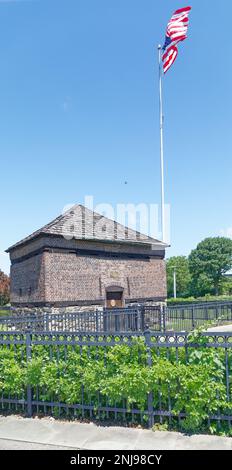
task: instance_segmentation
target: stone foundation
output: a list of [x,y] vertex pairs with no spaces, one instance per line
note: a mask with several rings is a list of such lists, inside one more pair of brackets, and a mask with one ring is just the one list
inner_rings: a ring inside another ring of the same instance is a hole
[[[41,314],[45,313],[56,314],[80,313],[89,312],[103,311],[104,308],[103,305],[97,304],[98,305],[80,306],[54,307],[14,307],[12,312],[18,316],[28,315],[33,314]],[[136,308],[142,306],[166,306],[166,301],[144,301],[146,302],[136,303],[135,302],[126,304],[125,308],[132,307]]]

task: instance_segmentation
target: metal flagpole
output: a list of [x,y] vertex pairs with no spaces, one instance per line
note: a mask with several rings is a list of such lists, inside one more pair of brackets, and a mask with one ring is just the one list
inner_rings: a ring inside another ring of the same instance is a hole
[[163,124],[164,120],[163,111],[163,100],[162,93],[163,89],[162,84],[162,49],[161,45],[158,46],[159,62],[159,92],[160,114],[160,151],[161,173],[161,223],[162,237],[162,241],[165,241],[165,207],[164,186],[164,155],[163,134]]

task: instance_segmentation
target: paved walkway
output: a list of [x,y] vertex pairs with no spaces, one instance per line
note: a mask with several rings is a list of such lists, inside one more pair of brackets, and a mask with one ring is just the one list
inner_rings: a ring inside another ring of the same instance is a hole
[[228,325],[220,326],[210,328],[206,331],[213,332],[232,332],[232,324]]
[[91,424],[74,423],[57,421],[51,418],[37,419],[26,419],[13,416],[8,417],[0,417],[0,449],[7,445],[7,449],[21,448],[30,449],[36,449],[49,448],[53,446],[57,448],[92,450],[202,450],[232,450],[232,438],[202,435],[185,436],[180,433],[168,432],[155,432],[148,430],[117,427],[102,427]]
[[0,451],[3,450],[46,450],[44,451],[51,450],[64,450],[68,451],[73,450],[77,450],[74,448],[50,445],[41,444],[37,444],[33,443],[20,441],[8,440],[0,439]]

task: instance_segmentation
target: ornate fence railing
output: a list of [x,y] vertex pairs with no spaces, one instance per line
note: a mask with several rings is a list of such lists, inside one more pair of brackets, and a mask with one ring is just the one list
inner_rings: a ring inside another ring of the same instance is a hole
[[[202,422],[209,427],[213,423],[217,426],[231,426],[232,418],[232,333],[203,333],[200,340],[189,339],[187,333],[158,333],[149,331],[143,333],[121,333],[117,334],[60,332],[0,332],[0,354],[4,361],[0,365],[7,368],[7,375],[2,377],[0,384],[0,411],[25,413],[29,416],[35,415],[50,415],[58,417],[70,417],[105,420],[109,422],[128,422],[141,423],[150,427],[156,422],[175,423],[180,430],[184,419],[192,417],[188,405],[191,400],[204,400],[204,394],[211,393],[211,398],[215,403],[210,413],[210,400],[206,396]],[[136,365],[134,376],[135,382],[132,388],[126,390],[123,377],[124,365],[129,372]],[[199,377],[192,377],[193,363],[199,366],[199,371],[207,375],[205,380],[201,385],[194,383]],[[118,378],[121,384],[117,393],[111,395],[110,380]],[[108,390],[98,388],[105,373]],[[211,357],[205,358],[206,351],[212,351],[214,364],[210,364]],[[173,373],[163,379],[167,367],[172,367]],[[188,377],[185,368],[183,383],[176,367],[181,375],[183,368],[189,367]],[[186,391],[187,377],[191,378],[190,384],[193,388]],[[119,357],[119,346],[123,346],[120,358],[122,368],[118,365]],[[160,376],[157,368],[159,364],[163,368]],[[92,377],[98,378],[94,388]],[[181,399],[182,405],[177,404],[178,395]],[[141,394],[137,398],[134,388]],[[11,374],[10,369],[13,360],[14,366]],[[98,376],[100,368],[104,372]],[[150,381],[149,370],[153,374]],[[220,387],[216,386],[220,380]],[[128,358],[130,358],[128,370]]]
[[208,322],[221,325],[232,323],[232,303],[223,302],[225,303],[210,303],[168,307],[160,306],[139,305],[132,307],[111,310],[107,309],[92,311],[80,311],[69,313],[53,313],[49,312],[45,313],[33,311],[24,312],[14,311],[8,316],[0,316],[0,330],[9,331],[42,331],[93,332],[103,332],[107,333],[124,332],[142,332],[148,329],[152,331],[191,331],[197,327],[204,325]]
[[4,317],[0,317],[0,330],[11,331],[43,331],[98,332],[105,332],[112,333],[116,332],[143,331],[149,327],[156,331],[163,331],[163,311],[159,306],[155,306],[151,309],[147,310],[141,307],[121,309],[115,309],[109,310],[105,309],[102,311],[99,310],[87,312],[79,312],[58,314],[50,313],[40,313],[31,311],[26,314],[25,312]]

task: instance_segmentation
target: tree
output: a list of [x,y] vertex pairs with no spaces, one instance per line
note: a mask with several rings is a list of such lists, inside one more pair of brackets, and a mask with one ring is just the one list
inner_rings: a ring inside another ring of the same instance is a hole
[[176,277],[177,297],[188,297],[190,288],[191,278],[189,267],[188,259],[184,256],[175,256],[177,257],[172,257],[168,259],[166,264],[167,276],[167,280],[168,298],[173,297],[174,293],[173,292],[173,278],[174,266],[176,269]]
[[0,305],[4,305],[8,303],[10,299],[10,278],[0,270]]
[[197,248],[192,251],[189,257],[189,267],[192,278],[192,287],[194,295],[203,295],[207,293],[213,293],[217,295],[220,293],[220,288],[224,279],[223,275],[232,268],[232,240],[224,237],[216,237],[214,238],[207,238],[198,244]]

